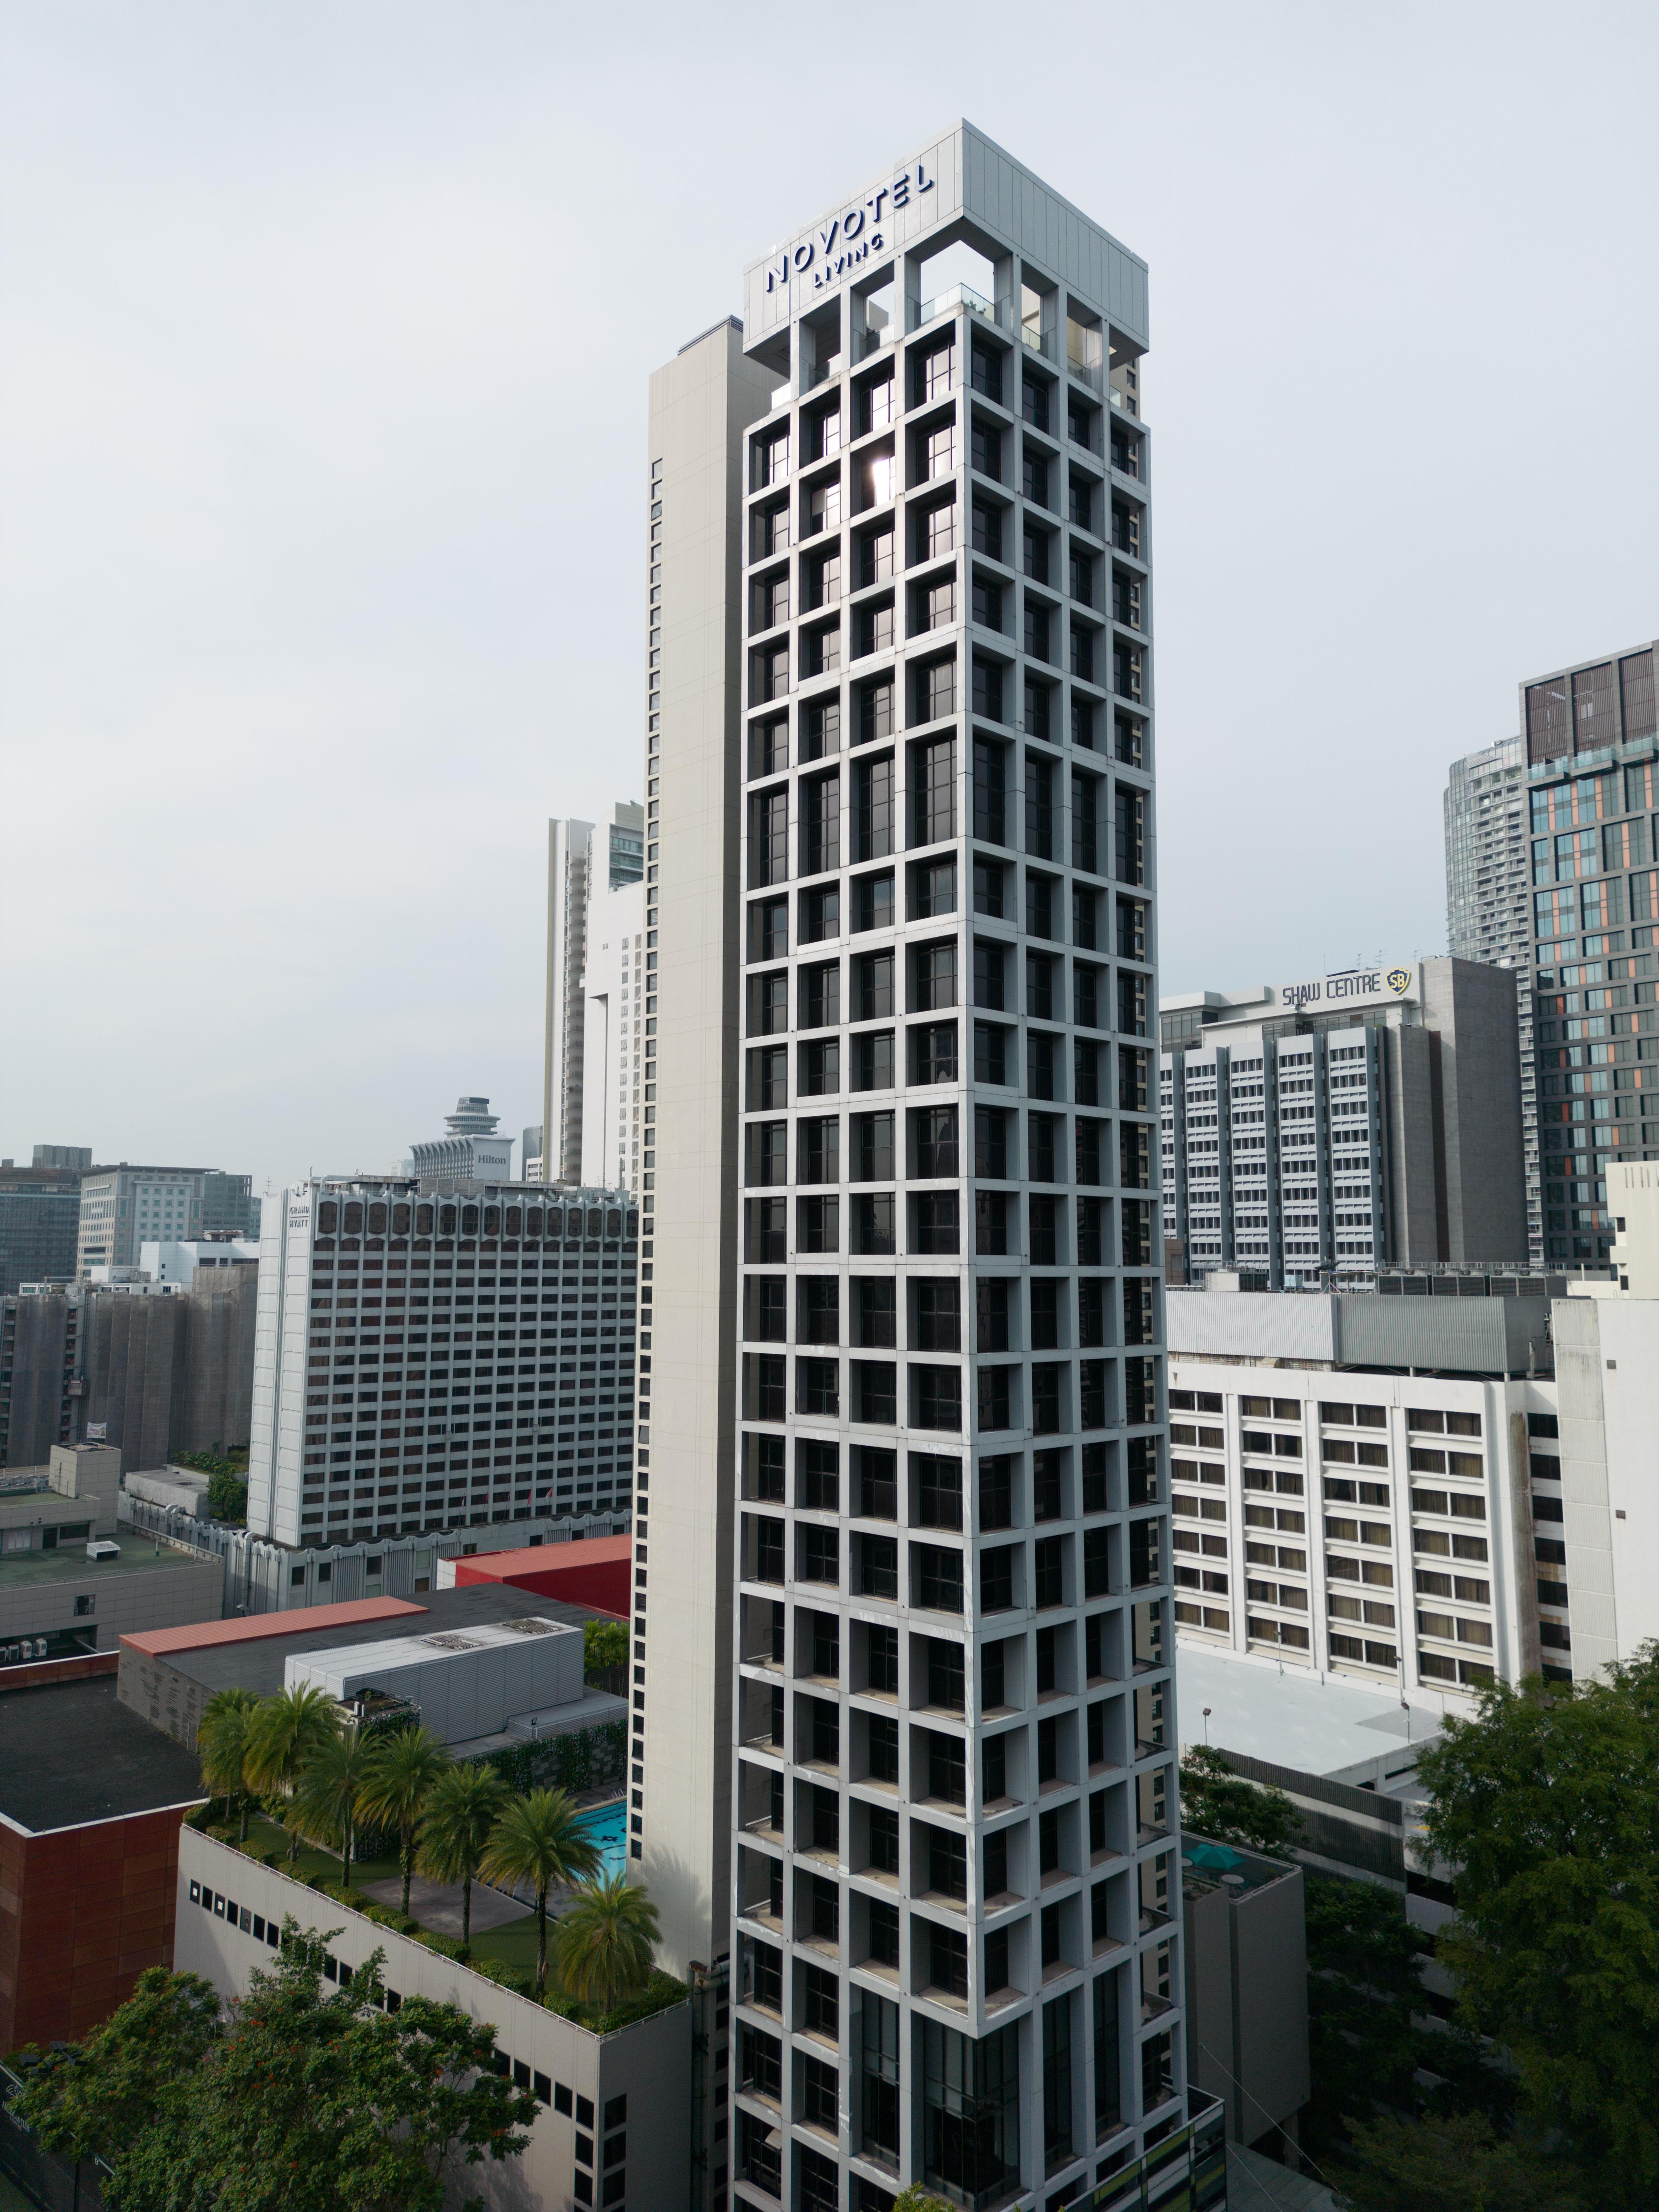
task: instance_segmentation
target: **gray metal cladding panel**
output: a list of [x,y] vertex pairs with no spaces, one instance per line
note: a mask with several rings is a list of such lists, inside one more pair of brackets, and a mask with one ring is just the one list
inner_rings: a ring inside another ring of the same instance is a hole
[[1389,1298],[1352,1295],[1337,1299],[1339,1357],[1345,1364],[1415,1368],[1474,1373],[1499,1373],[1525,1364],[1528,1339],[1543,1339],[1547,1334],[1547,1305],[1544,1300],[1528,1298]]
[[1000,232],[1023,252],[1102,308],[1127,333],[1144,342],[1148,337],[1146,264],[971,125],[963,125],[965,211]]
[[1316,1293],[1293,1295],[1170,1290],[1166,1292],[1166,1325],[1170,1357],[1201,1353],[1224,1358],[1273,1358],[1333,1362],[1338,1356],[1334,1299]]

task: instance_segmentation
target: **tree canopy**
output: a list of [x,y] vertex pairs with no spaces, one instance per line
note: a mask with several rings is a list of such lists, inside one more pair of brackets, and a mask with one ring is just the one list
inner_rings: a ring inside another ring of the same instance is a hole
[[575,1802],[564,1791],[538,1790],[512,1800],[501,1813],[491,1833],[480,1868],[486,1879],[509,1887],[522,1880],[535,1890],[538,1935],[537,1992],[545,1990],[547,1974],[547,1900],[552,1887],[597,1874],[601,1856],[588,1829],[582,1825]]
[[627,1624],[620,1620],[605,1621],[590,1619],[584,1625],[585,1671],[591,1673],[625,1664],[628,1659],[629,1637]]
[[1352,2156],[1340,2171],[1340,2203],[1351,2212],[1589,2212],[1589,2205],[1559,2169],[1519,2142],[1499,2140],[1485,2114],[1464,2113],[1411,2123],[1396,2117],[1355,2126]]
[[1581,1682],[1498,1684],[1484,1692],[1476,1718],[1450,1721],[1419,1765],[1432,1801],[1425,1825],[1433,1850],[1454,1869],[1458,1917],[1440,1936],[1439,1954],[1456,1979],[1460,2016],[1502,2045],[1515,2066],[1522,2120],[1541,2138],[1560,2142],[1601,2212],[1659,2202],[1659,1651],[1649,1644],[1630,1662]]
[[109,2161],[102,2191],[113,2212],[438,2212],[464,2165],[516,2156],[525,2148],[536,2101],[492,2070],[494,2031],[452,2006],[410,1997],[395,2014],[382,2009],[378,1954],[339,1991],[321,1984],[321,1942],[303,1936],[289,1921],[277,1964],[254,1974],[246,1995],[222,2010],[212,1985],[198,1977],[147,1969],[133,1997],[82,2045],[61,2047],[33,2064],[12,2108],[52,2152]]
[[606,2012],[646,1984],[652,1971],[653,1949],[659,1937],[658,1911],[643,1888],[629,1885],[623,1873],[580,1887],[556,1927],[554,1941],[556,1963],[562,1984],[580,2002]]

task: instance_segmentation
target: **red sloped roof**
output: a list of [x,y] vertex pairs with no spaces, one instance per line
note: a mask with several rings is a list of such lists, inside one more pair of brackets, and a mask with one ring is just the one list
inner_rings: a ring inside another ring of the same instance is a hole
[[572,1571],[591,1566],[629,1562],[632,1555],[632,1537],[623,1536],[585,1540],[458,1557],[455,1561],[458,1582],[464,1570],[471,1577],[502,1581],[528,1571]]
[[385,1597],[298,1608],[123,1635],[120,1644],[151,1656],[245,1642],[426,1613],[427,1607],[404,1599]]

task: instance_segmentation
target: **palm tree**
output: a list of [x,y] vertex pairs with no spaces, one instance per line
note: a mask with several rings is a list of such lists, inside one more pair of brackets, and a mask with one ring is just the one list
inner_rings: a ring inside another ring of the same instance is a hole
[[642,1989],[653,1971],[654,1947],[659,1940],[658,1913],[643,1887],[630,1887],[623,1873],[581,1887],[555,1928],[555,1961],[561,1981],[573,1997],[602,2013],[611,2011],[624,1998]]
[[522,1880],[535,1889],[538,1926],[537,1993],[544,1994],[547,1972],[547,1899],[551,1887],[597,1874],[602,1856],[581,1822],[574,1800],[564,1791],[540,1788],[514,1800],[504,1811],[491,1834],[480,1869],[486,1879],[509,1886]]
[[238,1803],[240,1809],[240,1841],[246,1843],[251,1796],[244,1783],[248,1717],[259,1702],[255,1692],[234,1686],[218,1692],[210,1699],[198,1728],[197,1741],[202,1758],[204,1784],[211,1795]]
[[[261,1699],[248,1718],[244,1771],[248,1786],[259,1793],[279,1792],[291,1798],[299,1774],[340,1732],[332,1700],[319,1685],[301,1685]],[[290,1822],[290,1863],[298,1856],[299,1832]]]
[[359,1815],[379,1825],[395,1825],[399,1832],[399,1854],[403,1874],[403,1917],[409,1917],[411,1881],[415,1867],[416,1834],[429,1792],[451,1764],[447,1749],[436,1736],[425,1728],[410,1728],[381,1738],[374,1746],[358,1799]]
[[343,1885],[349,1887],[354,1832],[357,1824],[359,1802],[370,1765],[370,1748],[359,1732],[354,1729],[326,1743],[312,1759],[300,1775],[295,1794],[295,1810],[301,1820],[327,1836],[340,1835],[343,1844]]
[[463,1887],[463,1952],[470,1954],[471,1888],[493,1829],[508,1797],[506,1785],[492,1770],[475,1763],[452,1766],[433,1786],[427,1797],[420,1832],[419,1861],[422,1871],[444,1882],[459,1881]]

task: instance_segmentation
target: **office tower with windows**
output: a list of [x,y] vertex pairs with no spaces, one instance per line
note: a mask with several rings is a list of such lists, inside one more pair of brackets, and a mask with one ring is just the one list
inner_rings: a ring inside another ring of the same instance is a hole
[[[294,1547],[551,1519],[629,1502],[638,1218],[622,1193],[475,1183],[459,1190],[404,1179],[319,1179],[292,1188],[268,1207],[259,1261],[247,1526],[252,1533]],[[498,1540],[523,1543],[518,1529]]]
[[[645,1008],[661,1007],[644,1101],[641,1411],[633,1812],[636,1861],[678,1930],[696,1925],[732,1983],[708,2049],[732,2108],[702,2148],[708,2196],[757,2207],[885,2207],[913,2178],[968,2206],[1084,2191],[1184,2126],[1172,1649],[1149,1008],[1155,1000],[1148,431],[1139,412],[1145,264],[965,124],[803,229],[747,273],[745,325],[706,333],[653,382]],[[726,1726],[732,1799],[725,1837],[709,1837],[711,1724]],[[674,1187],[673,1222],[653,1231],[654,1174]],[[723,1651],[732,1674],[711,1699],[702,1665]]]
[[[1530,872],[1524,744],[1513,737],[1453,762],[1444,799],[1449,954],[1454,958],[1489,963],[1516,972],[1517,978],[1520,1079],[1524,1125],[1529,1133],[1535,1128],[1536,1106],[1531,990],[1526,980],[1530,963]],[[1528,1168],[1529,1214],[1538,1205],[1535,1164]]]
[[619,802],[608,822],[599,825],[575,819],[550,820],[543,1137],[540,1181],[579,1183],[583,1178],[585,1060],[587,1020],[585,987],[591,911],[596,901],[641,881],[643,871],[643,811],[638,802]]
[[1165,1228],[1187,1280],[1236,1267],[1266,1277],[1267,1287],[1370,1289],[1384,1263],[1515,1261],[1524,1255],[1526,1237],[1516,994],[1511,975],[1480,963],[1442,957],[1348,970],[1278,987],[1188,994],[1160,1003],[1162,1155]]
[[1530,871],[1528,863],[1525,761],[1522,739],[1511,737],[1452,762],[1443,799],[1449,953],[1453,957],[1516,969],[1525,968],[1529,947]]
[[1659,727],[1655,688],[1655,644],[1565,669],[1522,686],[1532,868],[1531,987],[1537,1079],[1536,1126],[1527,1130],[1534,1257],[1553,1261],[1607,1261],[1613,1232],[1606,1200],[1608,1161],[1659,1158],[1659,1040],[1656,988],[1656,928],[1659,927]]
[[72,1148],[36,1146],[34,1164],[20,1170],[9,1161],[0,1162],[0,1297],[16,1292],[21,1283],[72,1279],[76,1273],[82,1172],[80,1164],[48,1163],[40,1158],[44,1151],[70,1152]]
[[247,1233],[254,1208],[250,1177],[201,1170],[122,1164],[92,1168],[82,1179],[76,1271],[84,1276],[91,1267],[136,1267],[142,1242],[192,1238],[210,1231]]

